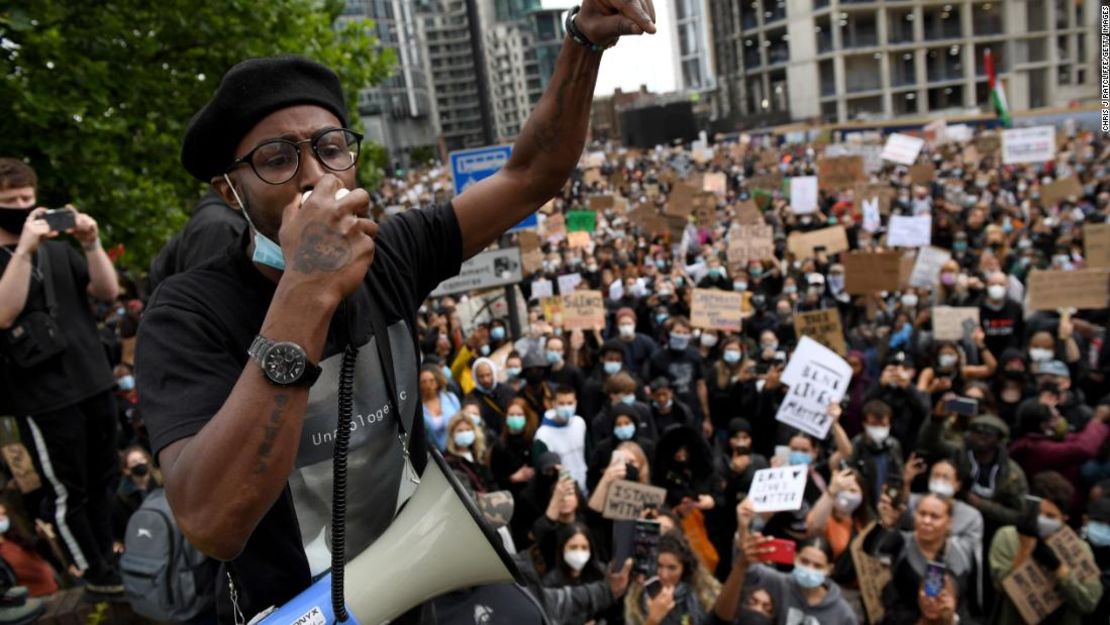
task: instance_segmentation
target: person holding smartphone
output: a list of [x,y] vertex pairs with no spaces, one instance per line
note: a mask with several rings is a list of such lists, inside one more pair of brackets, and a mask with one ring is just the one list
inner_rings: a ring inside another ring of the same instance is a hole
[[[53,519],[66,552],[93,592],[122,595],[123,589],[112,551],[111,504],[109,485],[119,473],[116,451],[117,413],[114,392],[117,384],[98,336],[96,320],[90,311],[89,298],[110,303],[119,295],[118,275],[101,244],[97,220],[71,206],[54,212],[37,205],[37,177],[35,171],[19,159],[0,158],[0,414],[15,414],[23,440],[43,481],[45,500],[53,502]],[[73,238],[79,246],[59,239],[63,234]]]

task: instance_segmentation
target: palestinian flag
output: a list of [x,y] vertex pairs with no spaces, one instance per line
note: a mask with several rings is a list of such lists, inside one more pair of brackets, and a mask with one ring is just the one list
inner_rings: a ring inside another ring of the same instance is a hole
[[1008,128],[1012,125],[1005,94],[1001,84],[998,80],[991,51],[987,49],[984,54],[984,63],[988,81],[988,85],[993,106],[1004,128]]

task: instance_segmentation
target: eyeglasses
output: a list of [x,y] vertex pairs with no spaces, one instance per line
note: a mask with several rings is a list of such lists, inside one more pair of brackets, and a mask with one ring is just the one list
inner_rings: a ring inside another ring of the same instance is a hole
[[310,139],[295,141],[284,139],[275,139],[262,143],[244,155],[234,160],[227,171],[243,164],[249,164],[254,173],[264,182],[273,185],[279,185],[289,181],[298,173],[301,162],[301,145],[308,143],[319,162],[328,170],[337,172],[349,170],[357,163],[362,135],[351,130],[343,128],[333,128],[320,131]]

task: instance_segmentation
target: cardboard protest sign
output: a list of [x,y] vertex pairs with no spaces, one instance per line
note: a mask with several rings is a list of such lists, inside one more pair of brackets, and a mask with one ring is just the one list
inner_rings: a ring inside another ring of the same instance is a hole
[[1083,188],[1076,177],[1069,177],[1057,180],[1049,184],[1042,186],[1040,192],[1040,198],[1043,206],[1049,207],[1073,197],[1077,198],[1083,195]]
[[542,251],[538,249],[522,252],[521,259],[522,270],[525,275],[532,274],[542,269],[543,257]]
[[600,212],[613,208],[616,202],[614,195],[596,195],[594,196],[590,196],[588,200],[588,205],[591,211]]
[[727,191],[727,179],[725,173],[721,172],[713,172],[705,174],[702,180],[702,190],[713,193],[720,196],[724,196]]
[[584,167],[589,168],[601,168],[605,162],[606,156],[604,152],[598,151],[585,154],[584,159]]
[[536,299],[549,298],[553,296],[553,286],[552,281],[542,278],[531,281],[531,299]]
[[602,177],[599,169],[595,168],[589,168],[584,171],[583,180],[586,186],[591,186],[602,181]]
[[562,298],[556,295],[555,297],[541,298],[540,301],[543,312],[544,320],[549,324],[556,327],[561,327],[563,322],[562,307]]
[[995,133],[985,133],[976,139],[974,146],[979,153],[988,156],[993,155],[1001,146],[1001,137]]
[[1080,580],[1086,580],[1099,577],[1100,570],[1089,549],[1082,540],[1071,527],[1066,525],[1046,540],[1047,543],[1064,563],[1073,571]]
[[905,165],[912,165],[916,160],[924,144],[924,139],[919,138],[899,133],[893,133],[888,138],[881,153],[882,159]]
[[715,289],[694,289],[692,294],[690,322],[693,326],[698,328],[741,332],[743,294]]
[[1029,303],[1030,310],[1049,310],[1072,307],[1079,309],[1106,309],[1110,300],[1110,269],[1102,268],[1090,268],[1070,271],[1058,270],[1032,271],[1027,280]]
[[1040,163],[1053,160],[1056,153],[1055,128],[1051,126],[1038,126],[1026,128],[1013,128],[1003,130],[1001,140],[1003,164]]
[[948,250],[931,246],[927,246],[919,249],[909,280],[910,286],[921,287],[932,287],[939,279],[939,273],[944,264],[950,260],[951,254]]
[[887,245],[894,247],[919,247],[928,246],[931,242],[931,224],[932,220],[930,215],[908,216],[892,215],[888,223]]
[[1083,236],[1085,247],[1085,258],[1089,267],[1102,268],[1110,267],[1110,223],[1093,224],[1089,223],[1083,226]]
[[764,223],[762,213],[753,200],[748,199],[741,202],[737,205],[736,212],[736,222],[743,225],[758,225]]
[[1062,605],[1062,600],[1054,589],[1055,580],[1031,559],[1027,559],[1023,564],[1015,569],[1002,583],[1003,589],[1027,624],[1035,625],[1041,622]]
[[979,307],[963,307],[935,306],[932,311],[932,322],[934,339],[940,341],[950,340],[955,341],[961,340],[965,334],[965,329],[969,330],[980,324]]
[[745,266],[752,260],[759,260],[770,259],[774,257],[775,247],[773,237],[773,227],[768,225],[742,225],[734,228],[729,235],[729,242],[727,250],[730,266],[736,267]]
[[602,329],[605,324],[605,311],[602,293],[598,291],[584,290],[561,295],[562,305],[563,327],[568,330],[578,329],[585,330]]
[[[809,337],[803,336],[782,375],[782,380],[789,385],[789,389],[776,414],[776,419],[823,440],[832,425],[832,420],[826,412],[831,403],[839,402],[846,392],[851,378],[851,366],[838,355]],[[840,326],[837,310],[828,311],[836,315],[836,325]]]
[[915,184],[926,185],[932,183],[936,175],[936,167],[930,162],[912,165],[909,172],[910,180]]
[[865,179],[864,164],[863,157],[858,155],[852,156],[828,157],[818,160],[818,176],[819,188],[823,190],[836,191],[841,189],[853,187],[858,182]]
[[569,211],[566,215],[566,227],[568,232],[594,232],[596,229],[596,224],[597,214],[592,211]]
[[853,143],[843,143],[839,144],[833,144],[826,146],[824,153],[824,157],[854,156],[860,156],[863,160],[863,169],[865,173],[874,173],[880,171],[883,165],[881,155],[883,146]]
[[882,622],[885,612],[882,596],[882,591],[893,577],[889,566],[877,558],[869,555],[863,550],[863,541],[875,525],[873,522],[869,527],[860,532],[850,543],[850,550],[860,587],[861,597],[870,623],[878,623]]
[[668,195],[664,213],[668,215],[680,216],[684,217],[690,215],[694,208],[694,201],[699,192],[698,188],[685,183],[678,183],[673,187]]
[[20,491],[25,494],[40,488],[42,484],[41,479],[34,467],[32,459],[25,446],[16,440],[5,444],[0,449],[0,453]]
[[591,241],[590,233],[585,231],[568,232],[567,239],[568,246],[573,249],[585,249],[590,245]]
[[564,215],[556,213],[547,217],[544,222],[544,235],[547,240],[554,243],[564,240],[566,237],[566,224]]
[[794,319],[796,335],[808,337],[841,355],[845,355],[847,351],[839,311],[835,308],[829,309],[795,313]]
[[961,154],[961,159],[964,164],[973,166],[977,165],[981,159],[979,151],[975,145],[966,145]]
[[870,253],[862,252],[856,252],[842,255],[841,261],[844,266],[845,278],[845,292],[852,295],[864,295],[881,291],[891,291],[899,289],[901,282],[901,272],[902,254],[895,252]]
[[627,182],[627,178],[622,170],[618,169],[611,174],[609,180],[610,186],[616,189],[622,188]]
[[614,480],[609,486],[604,506],[603,517],[607,519],[618,520],[639,520],[645,508],[652,507],[661,508],[665,501],[667,489],[626,480]]
[[781,188],[783,177],[781,173],[777,172],[754,176],[748,180],[748,188],[753,191],[759,189],[770,192]]
[[699,223],[704,225],[712,223],[716,218],[717,200],[717,196],[710,192],[703,192],[694,198],[694,214]]
[[801,259],[815,256],[815,248],[823,246],[829,255],[848,250],[849,246],[845,229],[840,225],[829,227],[804,233],[796,232],[791,233],[787,240],[787,248],[797,259]]
[[790,177],[790,206],[793,213],[798,214],[807,214],[817,211],[818,189],[818,181],[817,177],[812,176]]
[[686,216],[663,215],[662,218],[666,224],[666,231],[670,235],[672,242],[677,243],[681,240],[685,229],[689,222]]
[[574,292],[578,285],[583,281],[580,273],[575,272],[558,276],[558,285],[560,294],[568,294]]
[[765,512],[794,511],[801,508],[808,475],[808,468],[804,466],[787,466],[785,467],[761,469],[755,472],[748,495],[752,501],[754,511],[758,513]]
[[524,230],[517,233],[520,248],[523,254],[524,253],[535,251],[539,249],[541,244],[540,236],[535,231],[529,230]]

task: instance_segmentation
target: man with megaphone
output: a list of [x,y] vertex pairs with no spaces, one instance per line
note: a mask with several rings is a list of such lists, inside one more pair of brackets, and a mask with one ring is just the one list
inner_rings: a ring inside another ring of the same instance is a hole
[[[214,187],[228,205],[242,211],[250,226],[242,239],[210,263],[163,282],[148,304],[138,343],[136,371],[144,418],[165,477],[167,495],[182,533],[200,550],[225,562],[218,608],[221,622],[244,622],[270,607],[286,604],[329,570],[343,572],[344,552],[356,560],[391,524],[397,511],[413,496],[428,463],[417,385],[418,351],[414,332],[417,309],[439,282],[459,272],[460,264],[541,206],[562,187],[582,152],[601,53],[621,36],[655,32],[653,0],[586,0],[566,17],[568,33],[549,87],[523,129],[504,168],[446,204],[396,215],[380,225],[369,219],[369,194],[356,186],[355,170],[362,136],[351,130],[339,79],[330,69],[305,59],[287,56],[246,60],[229,70],[206,105],[190,121],[180,154],[185,170]],[[367,587],[351,574],[346,598],[357,621],[363,604],[421,584],[421,568],[434,569],[436,562],[417,564],[394,558],[376,564],[391,574]],[[296,622],[327,623],[314,605]],[[420,623],[420,606],[400,616],[393,623]],[[338,523],[332,525],[333,489]],[[428,495],[428,506],[440,506],[440,500]],[[455,498],[449,483],[440,490]]]

